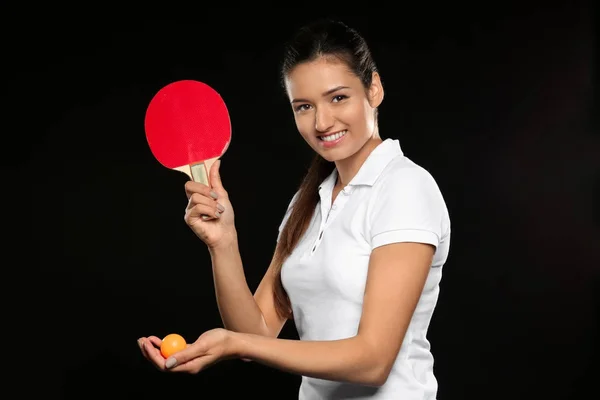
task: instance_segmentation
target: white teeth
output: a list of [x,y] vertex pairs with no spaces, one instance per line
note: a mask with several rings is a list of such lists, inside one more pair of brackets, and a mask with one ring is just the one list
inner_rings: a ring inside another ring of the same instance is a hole
[[331,135],[325,136],[321,136],[320,139],[327,142],[333,141],[337,140],[346,134],[348,132],[345,130]]

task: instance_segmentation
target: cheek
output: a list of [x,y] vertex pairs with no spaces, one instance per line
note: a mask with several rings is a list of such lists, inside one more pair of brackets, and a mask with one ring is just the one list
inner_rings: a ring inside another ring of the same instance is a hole
[[306,139],[311,136],[314,129],[312,129],[313,127],[312,123],[308,117],[307,115],[295,115],[295,120],[296,126],[298,131],[304,139]]
[[362,104],[356,104],[356,106],[347,108],[344,112],[343,120],[349,125],[355,129],[360,131],[365,130],[369,131],[374,127],[374,123],[373,113],[367,102],[367,105]]

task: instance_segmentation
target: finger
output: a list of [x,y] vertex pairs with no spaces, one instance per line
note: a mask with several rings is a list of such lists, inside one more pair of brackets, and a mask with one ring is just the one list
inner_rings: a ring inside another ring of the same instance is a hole
[[159,338],[155,336],[149,336],[147,339],[155,346],[159,348],[161,348],[160,347],[162,343],[162,339]]
[[[197,190],[191,185],[197,182],[188,182],[187,188],[192,188],[190,189],[186,189],[188,194],[188,204],[186,207],[186,216],[188,211],[199,205],[209,206],[211,211],[203,215],[202,218],[206,221],[210,219],[216,218],[224,211],[224,207],[216,202],[217,194],[206,186],[201,184],[201,187],[197,188],[198,192],[191,192],[188,190]],[[197,215],[192,212],[191,217],[197,217]]]
[[[188,218],[201,218],[202,216],[206,216],[214,218],[220,218],[222,212],[215,206],[209,206],[202,204],[197,204],[186,212]],[[203,219],[206,220],[206,218]]]
[[188,346],[184,349],[171,355],[165,362],[165,366],[166,368],[175,372],[177,371],[186,369],[185,364],[199,357],[204,356],[206,352],[204,350],[200,344],[197,342],[193,344]]
[[183,363],[179,363],[173,367],[165,369],[167,371],[175,373],[182,372],[190,373],[194,374],[199,372],[216,363],[217,361],[217,357],[213,355],[203,355],[195,358],[187,362]]
[[190,181],[185,182],[185,189],[186,195],[189,200],[193,193],[198,193],[210,198],[216,199],[218,196],[216,192],[208,186],[202,183],[198,182]]
[[217,201],[211,197],[208,197],[202,194],[198,193],[193,193],[190,197],[186,209],[190,209],[197,205],[204,205],[213,207],[217,208]]
[[[147,360],[152,361],[152,360],[147,349],[148,343],[148,338],[142,338],[138,339],[138,345],[142,354]],[[150,347],[152,346],[151,344]]]
[[166,370],[165,363],[165,359],[160,353],[159,349],[153,346],[149,340],[145,340],[143,343],[143,348],[148,359],[150,361],[160,370]]
[[137,342],[139,348],[143,356],[147,358],[147,356],[143,343],[146,338],[142,337],[143,338],[139,338]]
[[220,174],[220,170],[221,160],[216,160],[211,167],[210,172],[210,179],[211,185],[216,192],[219,193],[225,193],[225,190],[222,183]]
[[202,213],[201,217],[206,221],[217,218],[224,211],[224,207],[220,204],[215,201],[212,197],[210,198],[198,193],[193,193],[190,197],[188,204],[186,208],[186,218],[197,218],[197,213],[189,213],[188,211],[199,205],[209,207],[210,213],[206,214]]

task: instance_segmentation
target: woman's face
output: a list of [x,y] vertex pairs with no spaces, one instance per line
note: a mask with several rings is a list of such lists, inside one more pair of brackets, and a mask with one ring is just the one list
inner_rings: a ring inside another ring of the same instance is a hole
[[372,136],[375,131],[375,110],[383,98],[383,89],[378,75],[374,74],[371,87],[366,91],[359,78],[350,71],[344,63],[332,59],[320,58],[318,60],[298,65],[287,75],[286,84],[288,96],[291,102],[297,128],[308,144],[319,154],[328,161],[337,161],[345,159],[357,153]]

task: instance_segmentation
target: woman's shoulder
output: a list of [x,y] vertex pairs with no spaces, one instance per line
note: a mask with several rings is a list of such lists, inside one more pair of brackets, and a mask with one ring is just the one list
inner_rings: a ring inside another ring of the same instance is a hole
[[437,187],[437,182],[431,173],[425,168],[404,155],[398,156],[391,160],[382,173],[376,183],[376,185],[381,187],[382,189],[398,187],[404,185],[412,186],[417,185],[421,185]]

